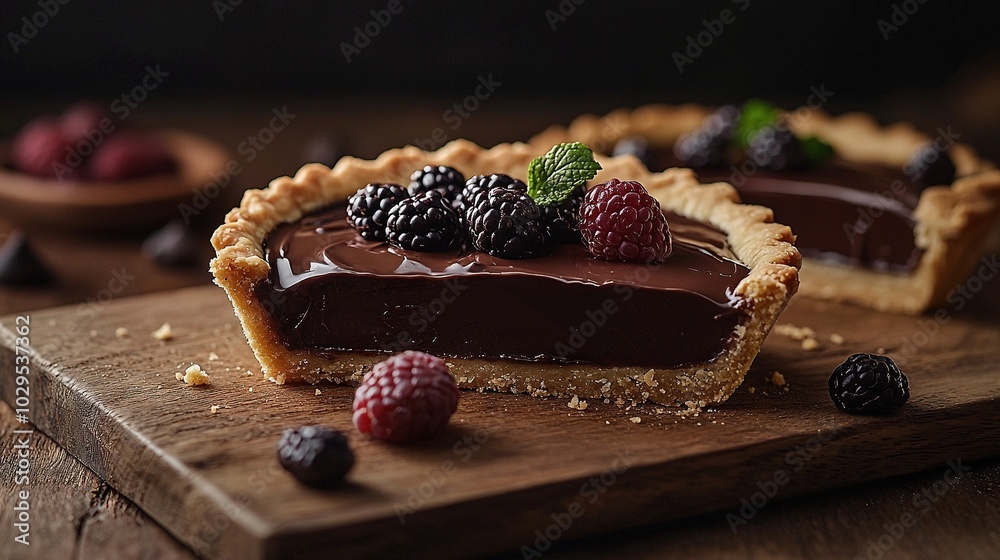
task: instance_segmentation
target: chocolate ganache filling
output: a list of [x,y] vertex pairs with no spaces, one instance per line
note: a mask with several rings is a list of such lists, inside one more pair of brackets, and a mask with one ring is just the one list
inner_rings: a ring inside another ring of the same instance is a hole
[[748,317],[745,300],[735,295],[735,287],[750,271],[733,256],[723,233],[707,225],[666,213],[674,242],[674,252],[665,262],[651,265],[603,261],[590,255],[582,245],[558,245],[546,257],[507,261],[465,247],[441,253],[407,251],[361,238],[348,224],[344,205],[337,205],[276,228],[265,238],[264,251],[272,272],[257,288],[257,296],[271,313],[286,347],[321,352],[353,351],[392,352],[413,348],[449,357],[523,360],[538,362],[665,368],[711,361],[729,347],[737,327]]
[[[743,202],[770,207],[774,212],[776,221],[790,226],[797,239],[796,246],[807,257],[886,272],[909,273],[918,266],[923,251],[915,246],[913,213],[919,199],[919,190],[901,170],[883,166],[834,160],[813,169],[772,171],[758,168],[750,161],[725,167],[695,168],[701,183],[727,181],[737,189]],[[652,159],[651,164],[655,171],[671,167],[685,167],[672,154],[658,153]]]

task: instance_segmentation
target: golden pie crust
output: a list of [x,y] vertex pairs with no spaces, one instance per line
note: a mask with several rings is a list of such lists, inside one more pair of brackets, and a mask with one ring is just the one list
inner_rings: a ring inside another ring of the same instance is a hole
[[[805,258],[802,268],[801,293],[806,296],[857,304],[883,311],[917,314],[944,303],[949,293],[961,282],[978,259],[984,243],[995,225],[1000,214],[1000,173],[993,164],[980,158],[971,147],[960,143],[952,145],[949,152],[956,166],[957,178],[952,184],[927,188],[922,193],[914,213],[916,246],[924,250],[920,263],[911,274],[888,273]],[[577,118],[567,127],[553,126],[532,138],[528,143],[538,147],[569,141],[583,141],[596,151],[609,152],[617,141],[630,137],[641,136],[656,147],[670,147],[684,133],[697,127],[714,109],[698,105],[650,105],[633,109],[618,109],[604,116],[584,115]],[[904,122],[882,128],[869,114],[852,112],[835,118],[822,111],[803,107],[790,113],[789,125],[797,134],[818,136],[833,146],[840,156],[850,161],[902,168],[919,145],[931,139]]]
[[[734,188],[724,184],[700,186],[691,170],[675,169],[652,175],[634,157],[597,158],[604,168],[597,176],[596,182],[616,177],[640,180],[666,209],[712,225],[726,233],[734,253],[751,271],[735,290],[748,304],[748,320],[738,328],[728,349],[712,362],[671,369],[544,364],[498,359],[448,359],[451,370],[463,388],[567,397],[621,399],[628,402],[651,400],[661,404],[698,406],[725,401],[738,387],[771,327],[797,288],[800,257],[788,227],[773,223],[770,209],[740,204]],[[284,347],[266,304],[255,295],[255,287],[268,277],[269,266],[263,255],[262,241],[278,224],[297,221],[304,215],[345,199],[369,182],[407,183],[411,172],[426,165],[451,165],[467,176],[486,173],[502,173],[524,177],[530,161],[542,153],[525,144],[504,144],[485,150],[467,141],[455,140],[434,153],[411,147],[389,150],[373,161],[344,157],[332,170],[320,164],[307,164],[292,177],[275,178],[267,189],[246,191],[240,206],[232,210],[211,238],[217,253],[210,266],[216,283],[225,289],[266,378],[280,384],[292,381],[357,383],[371,366],[387,357],[373,352],[341,352],[325,355]]]

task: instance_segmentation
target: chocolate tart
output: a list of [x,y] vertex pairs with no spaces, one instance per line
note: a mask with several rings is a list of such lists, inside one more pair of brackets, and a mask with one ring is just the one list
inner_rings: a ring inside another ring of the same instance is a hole
[[[969,272],[1000,213],[1000,172],[964,144],[953,144],[948,152],[956,167],[956,179],[950,184],[920,189],[909,183],[902,169],[918,147],[931,139],[905,123],[882,127],[868,114],[852,113],[834,118],[819,110],[801,108],[789,114],[788,125],[799,137],[814,135],[833,146],[838,156],[830,163],[811,170],[771,172],[733,165],[695,170],[702,182],[726,181],[735,186],[744,202],[772,207],[778,220],[794,229],[803,259],[801,293],[807,296],[857,304],[884,311],[917,314],[942,303]],[[638,137],[646,140],[651,150],[649,165],[654,170],[676,165],[671,148],[681,135],[698,127],[713,109],[697,105],[649,105],[632,110],[620,109],[605,116],[583,115],[567,127],[551,127],[529,141],[539,147],[567,141],[581,141],[602,152],[611,153],[619,141]]]
[[[462,247],[445,253],[417,253],[361,239],[344,221],[344,201],[368,182],[406,182],[411,172],[426,165],[450,165],[464,174],[501,173],[524,177],[530,161],[541,153],[524,144],[500,145],[487,150],[459,139],[432,153],[409,147],[387,151],[373,162],[346,157],[333,168],[308,163],[293,176],[275,179],[267,189],[249,191],[211,238],[218,255],[210,264],[217,284],[226,289],[265,377],[279,384],[292,381],[357,383],[372,365],[405,347],[445,356],[461,387],[555,396],[698,405],[722,402],[738,387],[772,325],[797,288],[800,259],[788,227],[773,223],[770,209],[738,204],[736,192],[728,185],[699,186],[692,172],[680,168],[653,175],[632,157],[598,158],[604,168],[594,182],[620,176],[639,181],[659,200],[675,231],[675,254],[658,266],[600,261],[578,246],[558,246],[548,257],[506,261]],[[576,326],[587,341],[575,345],[570,339]],[[561,341],[575,349],[564,354],[557,351]],[[590,318],[598,326],[588,331],[582,324]]]

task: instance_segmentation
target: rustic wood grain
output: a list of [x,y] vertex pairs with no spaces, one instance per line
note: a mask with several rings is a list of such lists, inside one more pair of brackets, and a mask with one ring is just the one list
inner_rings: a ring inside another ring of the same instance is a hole
[[[221,291],[208,287],[110,302],[97,316],[82,318],[72,307],[32,313],[34,421],[104,480],[130,498],[196,551],[212,558],[263,558],[291,554],[322,557],[332,545],[345,554],[389,553],[434,544],[434,554],[461,555],[509,549],[534,542],[534,534],[576,501],[586,510],[572,525],[573,538],[737,506],[780,469],[790,473],[775,499],[939,466],[950,459],[995,455],[1000,435],[1000,379],[994,368],[1000,353],[1000,329],[965,318],[950,319],[906,365],[915,393],[902,414],[870,419],[837,413],[826,396],[825,377],[848,352],[900,347],[900,338],[920,331],[920,320],[802,300],[796,301],[783,321],[814,327],[824,348],[808,353],[787,337],[772,335],[744,386],[724,408],[695,417],[657,411],[656,406],[625,410],[596,401],[584,412],[570,410],[559,400],[507,395],[465,393],[451,429],[426,444],[398,447],[353,437],[359,460],[349,488],[325,494],[303,489],[276,467],[272,448],[282,428],[316,421],[349,431],[351,389],[323,385],[317,397],[312,386],[277,387],[244,372],[255,365]],[[633,463],[591,504],[581,485],[614,466],[621,453]],[[190,362],[198,362],[214,377],[211,387],[189,388],[172,377]],[[820,435],[832,436],[794,473],[785,455]],[[423,486],[429,497],[401,525],[395,509]],[[7,401],[11,398],[9,350],[0,363],[0,390]],[[148,335],[166,320],[174,326],[176,339],[163,344]],[[789,382],[789,392],[763,381],[776,368]],[[825,341],[835,331],[849,340],[842,348]],[[11,318],[4,318],[3,346],[9,349]],[[478,435],[485,440],[476,451],[462,442]],[[467,538],[449,540],[459,522]],[[114,337],[117,327],[128,327],[129,337]],[[428,480],[444,478],[439,488]]]

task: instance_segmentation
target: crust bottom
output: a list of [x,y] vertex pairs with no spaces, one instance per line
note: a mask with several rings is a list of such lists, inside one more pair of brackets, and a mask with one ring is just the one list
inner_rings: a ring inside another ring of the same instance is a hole
[[[447,360],[462,388],[504,391],[544,396],[618,399],[676,405],[700,406],[725,401],[740,384],[770,329],[797,288],[800,259],[789,228],[772,222],[772,213],[766,208],[738,204],[735,192],[729,185],[699,186],[691,171],[677,169],[651,175],[634,157],[598,158],[604,168],[596,180],[625,177],[641,180],[665,208],[691,218],[708,223],[726,232],[734,252],[751,270],[735,290],[747,303],[747,320],[737,328],[726,350],[712,362],[675,368],[600,367],[531,363],[508,360],[464,359]],[[212,239],[218,254],[211,264],[216,283],[226,290],[266,378],[280,384],[292,381],[358,383],[371,366],[385,358],[382,353],[340,352],[329,355],[285,348],[269,310],[273,302],[259,301],[254,287],[268,276],[269,268],[262,254],[262,239],[279,223],[298,220],[303,214],[347,197],[369,181],[404,181],[411,171],[424,165],[452,165],[467,176],[491,171],[521,176],[537,153],[524,145],[502,145],[486,151],[468,142],[456,141],[436,152],[425,152],[411,147],[390,151],[373,162],[345,158],[333,170],[314,164],[303,167],[294,178],[279,178],[262,191],[248,191],[240,207],[231,211]]]

